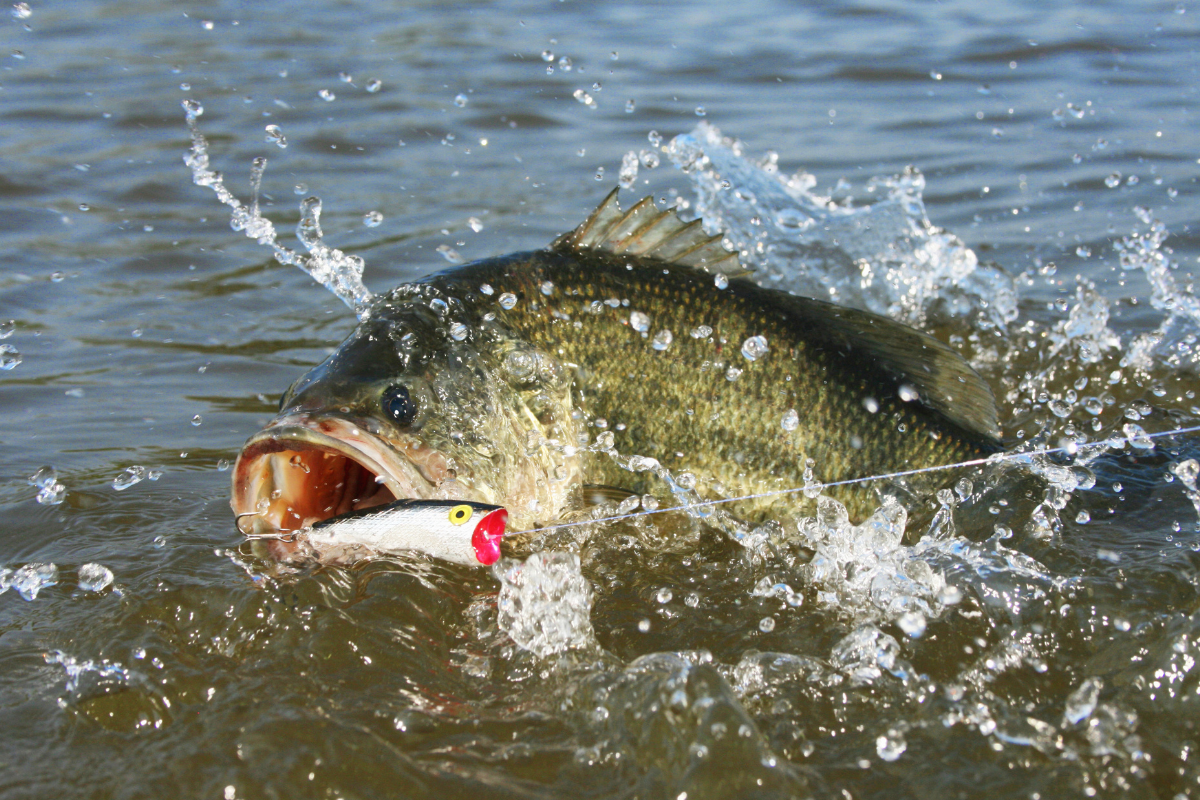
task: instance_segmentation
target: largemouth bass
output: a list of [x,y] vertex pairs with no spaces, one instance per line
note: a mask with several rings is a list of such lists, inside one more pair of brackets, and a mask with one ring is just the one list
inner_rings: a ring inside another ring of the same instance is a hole
[[[732,497],[944,464],[991,454],[1001,448],[993,393],[958,354],[935,338],[884,317],[762,287],[753,282],[715,238],[646,199],[623,212],[613,192],[585,222],[546,249],[481,260],[434,274],[377,297],[350,337],[284,393],[277,418],[246,442],[234,470],[232,507],[254,534],[303,529],[330,517],[408,498],[469,501],[507,507],[511,531],[525,531],[556,520],[579,505],[586,485],[614,486],[639,494],[662,488],[662,469],[701,499]],[[811,501],[792,495],[732,503],[732,513],[747,519],[803,513]],[[879,504],[878,487],[859,484],[829,490],[858,522]],[[947,482],[946,472],[885,487],[911,505]]]

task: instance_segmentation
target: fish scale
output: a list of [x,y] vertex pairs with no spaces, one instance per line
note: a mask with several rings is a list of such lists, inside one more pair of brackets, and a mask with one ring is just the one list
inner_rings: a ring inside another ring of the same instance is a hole
[[[634,256],[549,251],[527,253],[471,264],[429,279],[429,283],[462,300],[479,315],[490,312],[517,337],[580,368],[573,387],[577,406],[590,418],[626,425],[615,440],[619,452],[654,458],[674,472],[691,471],[732,496],[801,485],[807,459],[812,458],[817,480],[832,481],[965,459],[996,451],[994,442],[953,425],[923,405],[900,400],[891,380],[879,377],[850,352],[837,353],[812,340],[821,315],[837,307],[760,288],[743,278],[718,289],[711,275],[697,269]],[[641,492],[653,488],[646,479],[636,479],[603,454],[589,457],[584,480],[619,485]],[[846,504],[853,519],[863,517],[877,506],[878,498],[870,487],[846,487],[830,493]],[[740,353],[744,340],[764,335],[770,350],[753,363]],[[485,283],[519,298],[507,311],[477,290]],[[652,321],[646,336],[628,324],[632,311],[647,313]],[[665,351],[652,348],[650,337],[664,328],[676,335]],[[798,499],[760,501],[753,511],[755,517],[784,502],[794,511]],[[914,483],[913,493],[926,494],[947,479],[941,476]],[[801,418],[795,431],[785,431],[780,420],[793,407]],[[617,309],[601,303],[599,314],[584,311],[594,300],[630,300]],[[704,323],[714,329],[711,337],[693,339],[689,331]],[[729,365],[744,370],[735,381],[725,378]],[[548,281],[555,286],[551,297],[543,296],[541,286]],[[868,397],[880,404],[875,414],[864,406]],[[749,504],[739,504],[735,511],[746,514]],[[838,363],[851,357],[853,368]],[[853,448],[852,436],[863,444]]]

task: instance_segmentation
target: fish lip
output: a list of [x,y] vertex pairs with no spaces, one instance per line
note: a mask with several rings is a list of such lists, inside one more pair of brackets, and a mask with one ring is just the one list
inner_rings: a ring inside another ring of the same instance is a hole
[[303,516],[299,525],[283,525],[283,512],[278,512],[271,503],[265,515],[256,509],[264,479],[263,473],[270,465],[262,460],[274,454],[316,452],[341,456],[380,478],[393,498],[425,498],[432,495],[437,486],[422,474],[420,467],[392,443],[372,433],[367,423],[334,416],[293,413],[275,419],[267,427],[251,436],[243,446],[233,470],[231,504],[241,532],[248,535],[267,535],[281,531],[294,531],[306,526]]

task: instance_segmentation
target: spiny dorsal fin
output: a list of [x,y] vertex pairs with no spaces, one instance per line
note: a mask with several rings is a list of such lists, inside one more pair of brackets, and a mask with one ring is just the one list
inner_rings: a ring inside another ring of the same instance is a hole
[[700,220],[684,223],[672,209],[658,211],[651,197],[646,197],[626,211],[622,211],[617,200],[618,190],[614,189],[585,221],[574,230],[561,236],[552,243],[552,249],[582,251],[591,249],[614,253],[658,258],[667,262],[692,266],[711,273],[722,273],[731,278],[747,274],[748,270],[741,266],[736,253],[729,252],[721,245],[722,235],[710,236],[705,233]]
[[864,353],[873,365],[882,370],[893,379],[902,398],[920,403],[932,409],[965,430],[985,438],[998,447],[1000,436],[997,410],[992,390],[959,353],[932,336],[885,317],[805,297],[789,296],[787,301],[814,330],[823,331],[825,339],[834,346]]

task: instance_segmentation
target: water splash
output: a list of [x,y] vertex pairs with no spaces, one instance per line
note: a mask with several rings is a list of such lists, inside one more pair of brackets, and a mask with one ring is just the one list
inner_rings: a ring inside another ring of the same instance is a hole
[[[220,201],[231,208],[231,228],[242,231],[260,244],[270,247],[278,263],[298,267],[340,299],[353,310],[360,320],[365,318],[374,296],[364,285],[361,278],[365,264],[362,258],[345,253],[324,243],[320,220],[322,207],[320,199],[312,196],[306,197],[300,203],[301,218],[297,226],[297,237],[308,252],[307,257],[278,243],[274,224],[260,214],[258,198],[262,177],[268,161],[264,158],[256,158],[252,164],[251,177],[253,200],[250,206],[246,206],[224,185],[223,176],[210,168],[208,140],[199,132],[197,119],[203,112],[203,106],[197,101],[189,99],[182,102],[192,141],[191,151],[184,156],[184,161],[192,171],[194,184],[211,188]],[[275,143],[287,141],[279,131]]]
[[87,680],[114,681],[119,684],[128,684],[134,675],[130,670],[118,664],[105,660],[95,661],[88,659],[78,659],[59,650],[54,650],[44,654],[45,663],[52,665],[57,664],[63,667],[67,675],[65,690],[73,696],[81,693]]
[[39,490],[36,499],[39,504],[48,505],[59,505],[64,501],[67,489],[58,479],[58,474],[54,467],[47,465],[38,469],[27,481]]
[[24,600],[29,601],[35,600],[42,589],[57,584],[59,572],[57,566],[52,563],[35,563],[27,564],[13,571],[4,578],[4,588],[11,588],[17,591]]
[[1150,304],[1166,315],[1157,330],[1134,337],[1122,364],[1146,373],[1158,362],[1172,370],[1200,371],[1200,298],[1196,297],[1189,274],[1187,283],[1181,284],[1176,278],[1180,263],[1170,258],[1172,250],[1164,244],[1170,233],[1161,221],[1153,218],[1150,209],[1138,206],[1133,210],[1140,222],[1146,225],[1146,230],[1136,230],[1113,245],[1119,256],[1121,268],[1126,271],[1142,270],[1151,287]]
[[725,234],[727,245],[738,251],[744,264],[755,269],[763,283],[804,295],[859,307],[919,326],[937,303],[942,305],[946,314],[960,316],[979,310],[994,325],[1004,327],[1018,316],[1015,283],[998,269],[980,263],[975,254],[955,236],[934,226],[928,219],[921,197],[925,178],[913,169],[900,176],[875,180],[868,188],[883,188],[885,198],[870,205],[852,206],[815,193],[816,177],[802,172],[788,178],[779,174],[775,153],[757,162],[744,157],[741,142],[723,137],[716,127],[702,122],[692,132],[675,137],[666,148],[667,155],[691,178],[697,197],[695,211],[710,232]]
[[78,586],[82,591],[101,592],[114,582],[114,574],[110,569],[98,563],[85,563],[78,569]]
[[580,570],[580,560],[577,554],[558,552],[534,553],[524,562],[514,559],[503,559],[493,567],[493,573],[501,585],[498,603],[500,627],[520,646],[542,657],[572,649],[585,649],[594,645],[594,636],[590,618],[593,595],[592,587]]

